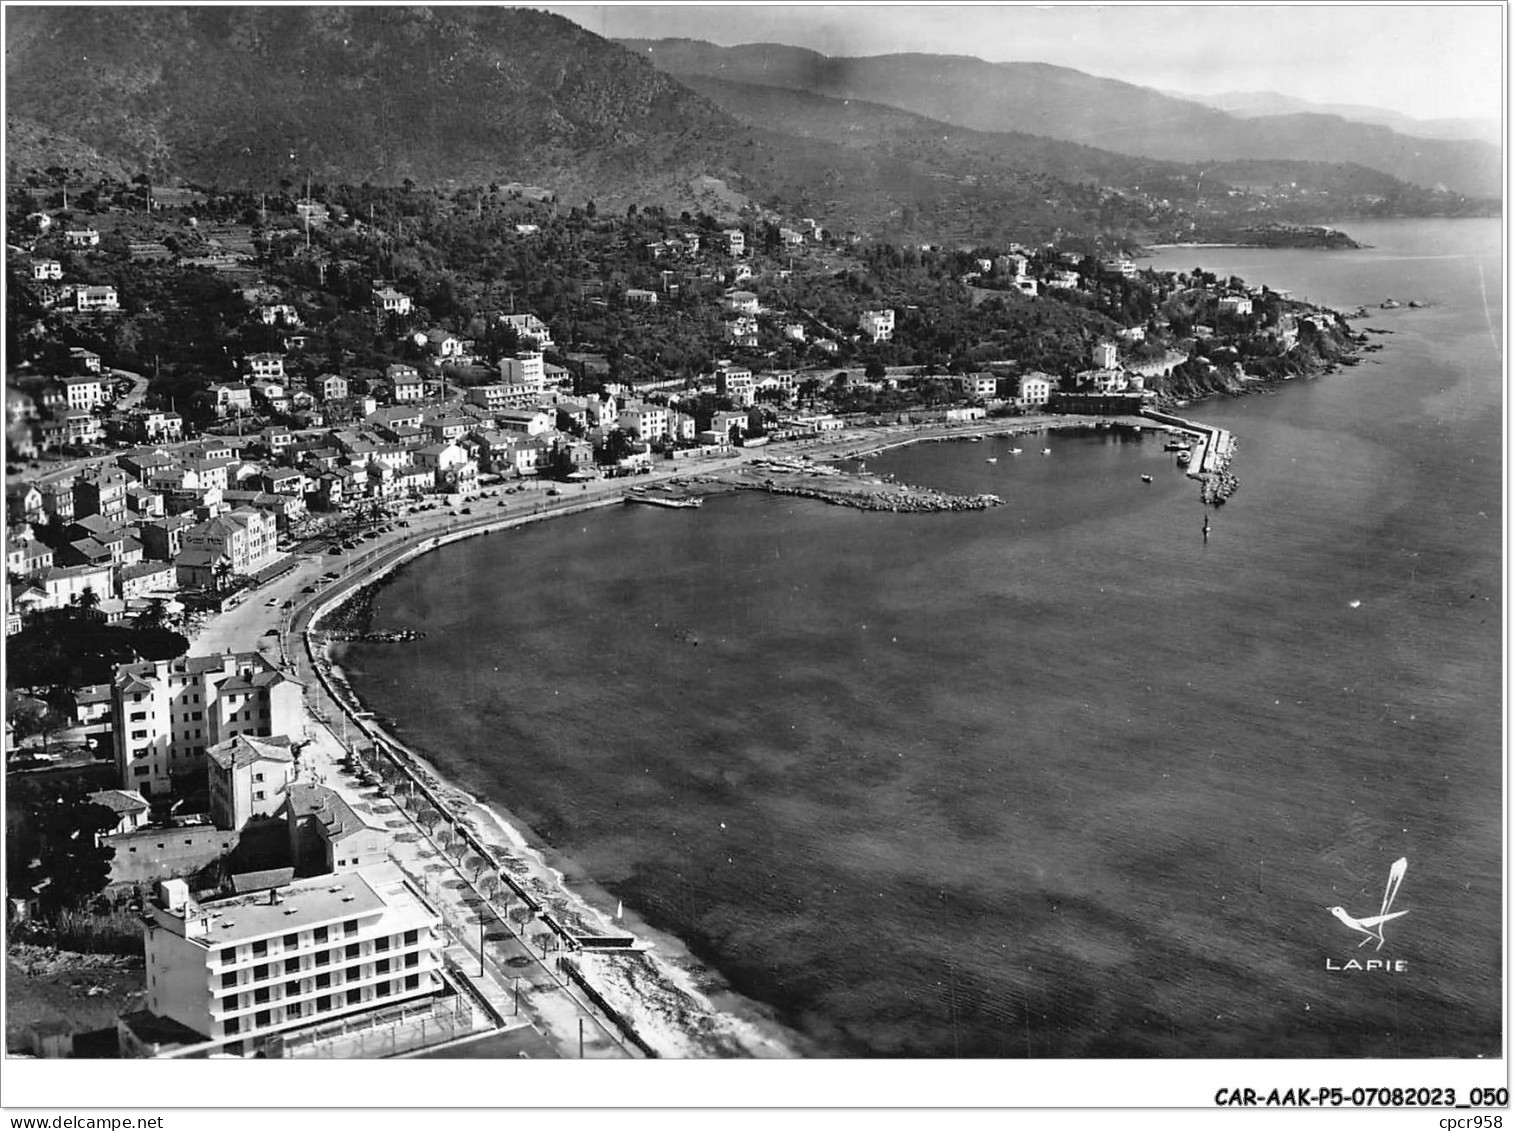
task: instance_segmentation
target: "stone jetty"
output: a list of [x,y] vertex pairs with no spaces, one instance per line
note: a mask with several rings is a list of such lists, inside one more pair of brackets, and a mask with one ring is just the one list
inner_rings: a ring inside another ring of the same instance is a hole
[[901,486],[872,489],[850,482],[825,486],[786,484],[769,481],[765,483],[739,483],[743,489],[765,490],[770,493],[808,498],[857,509],[901,513],[921,513],[982,510],[1002,504],[1003,500],[995,494],[957,496],[922,488]]

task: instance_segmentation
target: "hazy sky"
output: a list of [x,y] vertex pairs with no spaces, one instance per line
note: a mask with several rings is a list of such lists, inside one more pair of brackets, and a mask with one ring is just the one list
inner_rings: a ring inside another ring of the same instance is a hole
[[1503,8],[1498,4],[1347,4],[1154,6],[1114,4],[1012,5],[721,5],[541,4],[606,37],[690,37],[727,45],[767,41],[806,47],[831,55],[869,55],[908,51],[976,56],[992,61],[1041,61],[1175,92],[1209,94],[1233,91],[1273,90],[1314,101],[1378,106],[1419,118],[1499,116],[1502,104]]

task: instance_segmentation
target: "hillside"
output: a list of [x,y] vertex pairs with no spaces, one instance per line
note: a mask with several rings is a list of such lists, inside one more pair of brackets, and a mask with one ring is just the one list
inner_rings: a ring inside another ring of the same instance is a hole
[[8,13],[7,97],[12,129],[18,116],[139,169],[215,183],[267,186],[306,175],[356,182],[478,183],[545,180],[584,195],[620,184],[632,172],[659,187],[673,188],[700,172],[723,148],[735,124],[722,112],[642,61],[557,15],[507,8],[27,8]]
[[7,177],[14,182],[25,170],[67,169],[70,177],[82,181],[95,182],[101,179],[127,181],[134,172],[125,163],[105,155],[71,135],[49,129],[30,119],[13,115],[7,121],[5,143]]
[[[563,203],[622,210],[633,202],[730,215],[751,202],[857,229],[994,236],[1050,234],[1062,223],[1095,224],[1097,203],[1053,175],[1098,180],[1100,166],[1139,167],[1122,156],[1081,153],[1075,159],[1031,160],[1029,175],[1002,161],[988,185],[968,183],[966,170],[933,168],[934,151],[846,146],[825,130],[799,137],[756,115],[739,120],[635,55],[557,16],[508,8],[405,8],[151,9],[19,8],[9,28],[8,123],[14,139],[71,136],[70,145],[155,176],[182,178],[199,184],[275,189],[316,181],[450,187],[519,181],[549,186]],[[12,175],[59,163],[48,145],[16,144],[8,154]],[[1038,143],[1022,138],[1018,148],[1027,160]]]
[[[1243,171],[1262,191],[1229,195],[1214,170],[1136,156],[1020,131],[978,128],[855,96],[836,98],[796,88],[656,69],[657,52],[632,52],[555,15],[510,8],[100,8],[17,8],[9,21],[7,86],[8,170],[13,180],[61,166],[85,181],[95,172],[124,179],[137,172],[201,185],[289,191],[305,182],[456,188],[518,181],[546,186],[564,206],[588,204],[611,212],[646,204],[731,218],[750,205],[785,216],[819,216],[828,227],[908,240],[1027,241],[1103,235],[1125,245],[1156,239],[1219,237],[1236,226],[1358,216],[1361,202],[1321,185],[1305,165]],[[836,86],[848,62],[781,48],[772,55],[782,82]],[[959,77],[939,87],[971,102],[970,77],[997,70],[976,60],[949,60]],[[1410,196],[1390,186],[1369,191],[1389,209]],[[1410,214],[1443,214],[1444,200],[1419,200]],[[700,58],[705,46],[685,44],[680,57]],[[760,59],[762,49],[738,49],[736,60]]]
[[769,43],[726,48],[691,40],[621,40],[669,75],[697,75],[784,88],[837,98],[865,99],[975,130],[1030,133],[1150,158],[1179,161],[1283,159],[1357,163],[1426,187],[1442,184],[1453,191],[1495,197],[1502,191],[1500,150],[1483,143],[1409,137],[1385,128],[1321,114],[1297,114],[1245,119],[1144,87],[1040,63],[989,63],[976,58],[911,54],[837,59],[808,50]]
[[[758,114],[739,120],[631,53],[557,16],[515,9],[445,8],[122,9],[100,8],[19,8],[11,22],[7,82],[9,127],[17,140],[71,136],[70,151],[94,151],[128,168],[209,186],[290,189],[305,181],[450,187],[519,181],[549,186],[564,205],[587,203],[621,212],[633,202],[731,216],[750,203],[797,215],[818,215],[837,227],[922,237],[1047,238],[1063,225],[1089,230],[1101,222],[1098,196],[1056,177],[1096,181],[1103,172],[1139,169],[1128,159],[1025,138],[1016,143],[1027,172],[1004,149],[972,158],[988,174],[933,146],[858,147],[839,143],[833,131],[786,132]],[[8,154],[13,175],[58,164],[59,158],[44,144],[16,144]],[[1065,153],[1054,160],[1033,155],[1047,144]],[[916,142],[939,126],[911,126]]]
[[1177,163],[1150,160],[1030,134],[990,132],[954,126],[922,115],[857,98],[835,99],[797,90],[697,75],[684,75],[679,80],[740,121],[786,133],[821,139],[854,148],[881,148],[912,153],[942,163],[976,160],[1009,164],[1024,173],[1071,181],[1128,185],[1189,173],[1188,169]]

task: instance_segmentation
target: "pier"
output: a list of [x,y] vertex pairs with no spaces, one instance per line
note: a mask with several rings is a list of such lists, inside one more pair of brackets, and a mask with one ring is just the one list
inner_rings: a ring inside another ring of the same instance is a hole
[[1238,482],[1229,469],[1235,451],[1235,439],[1229,431],[1153,409],[1143,409],[1141,415],[1157,423],[1191,436],[1194,442],[1187,468],[1187,475],[1202,482],[1203,502],[1213,505],[1220,505],[1238,488]]

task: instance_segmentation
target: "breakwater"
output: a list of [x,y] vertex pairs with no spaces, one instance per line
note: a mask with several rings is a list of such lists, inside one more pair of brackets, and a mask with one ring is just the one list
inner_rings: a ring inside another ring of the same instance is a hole
[[1199,481],[1202,500],[1206,505],[1221,506],[1239,487],[1238,479],[1230,469],[1236,448],[1235,436],[1225,429],[1217,428],[1149,408],[1142,415],[1155,422],[1193,436],[1195,441],[1188,464],[1187,475]]
[[924,513],[974,511],[1002,505],[1003,500],[997,495],[989,494],[958,496],[925,488],[883,488],[868,490],[865,485],[850,483],[835,487],[805,486],[769,482],[761,484],[739,483],[740,488],[813,499],[854,509],[900,513]]

